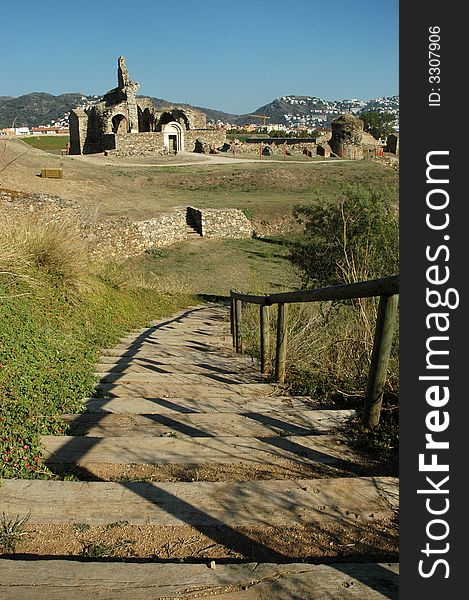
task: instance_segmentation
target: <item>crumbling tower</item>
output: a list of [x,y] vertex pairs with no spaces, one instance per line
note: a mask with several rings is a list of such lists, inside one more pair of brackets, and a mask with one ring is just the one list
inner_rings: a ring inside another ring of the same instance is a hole
[[362,142],[363,130],[363,121],[350,114],[344,114],[331,122],[332,130],[332,136],[329,143],[333,152],[341,158],[354,159],[363,159],[364,155]]

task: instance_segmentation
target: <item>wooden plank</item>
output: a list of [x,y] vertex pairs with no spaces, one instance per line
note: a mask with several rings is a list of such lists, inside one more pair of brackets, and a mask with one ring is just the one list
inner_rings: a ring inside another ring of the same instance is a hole
[[242,304],[240,300],[236,300],[234,305],[235,311],[234,326],[235,344],[235,348],[237,353],[242,353],[243,348],[242,335]]
[[[214,374],[218,374],[222,376],[238,375],[241,369],[236,369],[234,364],[228,361],[216,363],[215,361],[205,362],[200,361],[196,362],[189,362],[186,360],[168,360],[164,361],[156,360],[151,361],[137,360],[123,361],[117,362],[109,360],[109,362],[101,362],[95,365],[95,368],[98,373],[109,373],[116,374],[121,373],[126,374],[133,373],[190,374],[207,375]],[[258,380],[262,380],[258,372],[254,367],[248,368],[251,365],[240,365],[244,376],[251,377],[256,374]]]
[[130,437],[126,436],[118,437],[43,436],[42,441],[46,465],[69,464],[81,466],[88,464],[196,464],[204,463],[227,464],[237,463],[281,464],[286,460],[292,460],[304,464],[349,465],[358,459],[358,455],[331,436],[301,436],[257,438],[249,436],[241,437]]
[[314,407],[314,402],[305,398],[285,397],[245,398],[231,395],[224,397],[215,394],[198,399],[187,397],[152,397],[144,398],[135,396],[131,397],[89,398],[84,403],[89,412],[108,413],[153,414],[209,413],[258,412],[263,412],[271,410],[307,410]]
[[99,378],[100,383],[109,383],[123,385],[137,383],[146,383],[157,386],[164,385],[168,383],[180,385],[206,384],[233,384],[262,383],[264,378],[258,373],[222,373],[209,369],[202,369],[197,373],[188,373],[191,367],[189,362],[185,371],[160,373],[154,371],[134,372],[95,372],[95,376]]
[[267,395],[272,393],[274,389],[270,384],[236,384],[222,383],[213,381],[209,383],[164,383],[158,384],[144,383],[114,384],[108,383],[98,384],[96,389],[106,396],[113,397],[162,397],[173,398],[182,396],[200,400],[215,395],[221,399],[239,397],[245,399],[252,399]]
[[232,292],[232,296],[237,300],[241,300],[252,303],[269,305],[282,303],[303,302],[328,301],[379,296],[384,295],[391,295],[399,293],[399,276],[395,275],[389,277],[350,284],[337,285],[329,287],[310,290],[304,290],[271,294],[267,296],[254,296],[236,292]]
[[305,435],[329,433],[344,425],[345,421],[355,413],[351,410],[313,410],[311,411],[301,411],[291,414],[283,412],[227,413],[190,413],[169,416],[156,414],[108,414],[86,413],[78,415],[62,415],[62,419],[70,426],[70,433],[76,436],[85,435],[93,437],[114,436],[166,436],[170,435],[185,436],[239,436],[266,437],[274,435]]
[[25,561],[3,559],[2,564],[2,576],[0,580],[0,597],[4,600],[91,600],[153,600],[175,598],[215,597],[221,600],[292,600],[300,598],[304,600],[397,600],[399,567],[398,563],[377,563],[316,565],[304,563],[276,564],[249,563],[245,564],[217,564],[215,569],[208,568],[206,564],[169,564],[110,562],[88,562],[68,560],[47,560]]
[[278,480],[235,482],[178,482],[174,483],[124,482],[120,483],[25,480],[6,480],[0,488],[0,503],[6,515],[22,515],[30,513],[29,524],[69,524],[85,522],[89,525],[104,525],[124,519],[134,525],[175,526],[210,526],[224,524],[231,527],[291,526],[325,522],[339,522],[344,526],[392,517],[398,504],[398,479],[389,477],[370,477],[366,478],[344,478],[288,481]]

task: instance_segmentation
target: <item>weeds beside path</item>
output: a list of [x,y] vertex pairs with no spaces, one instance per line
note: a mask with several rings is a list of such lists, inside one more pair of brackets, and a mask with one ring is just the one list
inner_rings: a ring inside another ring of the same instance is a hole
[[50,476],[47,470],[39,466],[41,458],[38,442],[42,434],[63,433],[63,424],[54,416],[78,409],[82,399],[91,393],[94,387],[93,366],[101,348],[113,343],[130,329],[146,325],[154,319],[194,303],[194,297],[159,290],[144,279],[131,283],[118,268],[90,262],[86,250],[71,232],[52,223],[31,220],[5,223],[0,250],[0,477],[25,477]]

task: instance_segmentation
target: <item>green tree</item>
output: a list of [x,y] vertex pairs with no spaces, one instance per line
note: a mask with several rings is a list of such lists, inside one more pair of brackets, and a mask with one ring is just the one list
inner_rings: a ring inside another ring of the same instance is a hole
[[364,130],[372,135],[375,139],[385,138],[393,132],[393,127],[395,120],[395,118],[393,114],[386,112],[382,113],[378,112],[370,111],[369,112],[365,112],[360,115],[360,119],[364,122]]
[[388,276],[398,272],[398,218],[397,211],[382,194],[357,186],[346,187],[343,200],[339,203],[334,203],[321,201],[314,205],[295,207],[294,212],[296,219],[304,225],[304,238],[292,246],[289,257],[290,261],[301,269],[304,286],[321,287],[343,283],[349,283]]

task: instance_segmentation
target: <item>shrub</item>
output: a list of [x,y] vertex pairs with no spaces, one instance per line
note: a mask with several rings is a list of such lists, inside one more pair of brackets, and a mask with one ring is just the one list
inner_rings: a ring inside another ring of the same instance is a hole
[[344,198],[339,204],[320,202],[314,205],[296,207],[294,211],[295,218],[304,225],[304,239],[293,243],[289,259],[301,270],[304,286],[321,287],[342,283],[348,283],[383,277],[398,272],[398,222],[397,211],[390,204],[385,196],[359,186],[346,187]]

